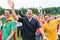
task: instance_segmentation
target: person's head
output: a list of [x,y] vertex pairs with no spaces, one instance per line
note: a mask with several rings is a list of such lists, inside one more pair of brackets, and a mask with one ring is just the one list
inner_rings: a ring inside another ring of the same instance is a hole
[[29,18],[31,18],[33,14],[32,9],[30,8],[28,9],[27,10],[26,16]]
[[46,22],[49,22],[50,20],[50,18],[47,14],[45,17]]
[[43,19],[43,16],[40,14],[38,14],[38,19]]
[[7,9],[5,11],[4,17],[5,15],[5,18],[9,18],[11,15],[11,10]]

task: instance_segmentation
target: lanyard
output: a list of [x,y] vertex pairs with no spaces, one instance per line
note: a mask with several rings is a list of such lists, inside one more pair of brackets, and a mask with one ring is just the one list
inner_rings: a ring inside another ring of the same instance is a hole
[[5,28],[6,24],[6,23],[4,23],[3,25]]

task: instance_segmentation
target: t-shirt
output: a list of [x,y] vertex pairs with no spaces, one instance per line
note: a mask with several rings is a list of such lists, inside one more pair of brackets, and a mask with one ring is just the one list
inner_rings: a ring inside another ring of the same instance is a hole
[[57,26],[59,21],[57,20],[52,20],[48,23],[45,23],[43,27],[44,32],[45,30],[46,36],[48,39],[49,40],[57,40],[57,35],[58,37],[57,32]]
[[18,21],[22,22],[23,26],[22,24],[22,36],[23,40],[37,40],[35,38],[36,36],[35,35],[36,29],[41,27],[41,26],[37,20],[38,19],[32,18],[30,22],[27,17],[23,17],[18,19],[20,20]]
[[[12,21],[6,22],[6,20],[3,16],[2,21],[2,40],[7,40],[7,39],[11,33],[11,30],[15,30],[16,28],[16,26],[14,25],[16,25],[14,20]],[[13,37],[9,40],[14,40],[14,37]]]

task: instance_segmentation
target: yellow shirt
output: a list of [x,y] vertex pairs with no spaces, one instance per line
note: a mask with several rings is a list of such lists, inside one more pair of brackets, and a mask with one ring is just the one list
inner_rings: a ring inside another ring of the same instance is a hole
[[57,30],[58,20],[52,20],[48,23],[44,24],[43,28],[44,32],[45,30],[46,36],[48,39],[49,40],[57,40],[57,35],[58,37],[57,32]]

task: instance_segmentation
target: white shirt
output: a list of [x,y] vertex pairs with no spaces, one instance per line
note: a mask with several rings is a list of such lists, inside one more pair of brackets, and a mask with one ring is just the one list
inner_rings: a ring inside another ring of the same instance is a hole
[[21,22],[17,22],[16,25],[18,27],[22,26],[22,23]]

